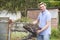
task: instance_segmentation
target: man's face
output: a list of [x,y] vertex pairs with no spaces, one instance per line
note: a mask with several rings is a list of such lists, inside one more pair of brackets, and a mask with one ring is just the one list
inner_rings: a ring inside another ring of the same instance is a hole
[[42,4],[42,5],[39,6],[41,11],[44,11],[46,8],[46,6]]

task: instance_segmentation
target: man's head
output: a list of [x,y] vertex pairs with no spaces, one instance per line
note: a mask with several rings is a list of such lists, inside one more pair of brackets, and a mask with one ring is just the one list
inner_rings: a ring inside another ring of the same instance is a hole
[[41,11],[45,11],[46,9],[46,3],[42,2],[40,4],[39,2],[39,7]]

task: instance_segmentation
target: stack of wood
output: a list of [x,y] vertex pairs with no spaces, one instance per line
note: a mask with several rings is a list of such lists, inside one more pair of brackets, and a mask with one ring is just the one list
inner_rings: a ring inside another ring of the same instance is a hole
[[37,33],[36,32],[39,28],[37,24],[36,25],[29,23],[26,24],[22,27],[27,30],[27,31],[31,33],[32,34],[28,35],[29,36],[25,39],[27,40],[37,36]]

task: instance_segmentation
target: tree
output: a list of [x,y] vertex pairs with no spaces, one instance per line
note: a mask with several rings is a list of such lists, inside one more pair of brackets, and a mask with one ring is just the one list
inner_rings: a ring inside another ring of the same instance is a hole
[[60,7],[60,0],[39,0],[39,2],[45,2],[47,5],[47,7]]
[[26,10],[29,8],[38,8],[38,3],[43,2],[47,3],[47,7],[60,7],[60,0],[0,0],[0,10],[8,10],[8,12],[15,12],[16,14],[17,11],[21,11],[24,17],[26,14]]

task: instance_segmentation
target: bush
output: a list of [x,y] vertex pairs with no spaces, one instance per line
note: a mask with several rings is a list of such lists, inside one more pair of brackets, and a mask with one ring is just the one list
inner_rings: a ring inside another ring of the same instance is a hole
[[15,40],[20,39],[21,40],[26,37],[29,33],[23,32],[12,32],[11,35],[11,40]]
[[32,22],[32,19],[26,17],[22,17],[21,19],[16,20],[16,22],[20,21],[21,22]]
[[60,32],[60,24],[58,28],[59,30]]
[[60,38],[60,33],[59,29],[52,28],[52,31],[51,38]]
[[31,22],[32,20],[28,18],[24,17],[23,18],[22,17],[20,21],[23,22]]

